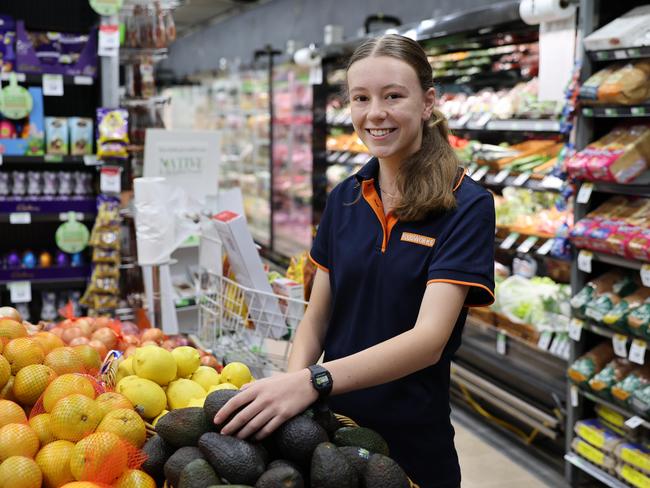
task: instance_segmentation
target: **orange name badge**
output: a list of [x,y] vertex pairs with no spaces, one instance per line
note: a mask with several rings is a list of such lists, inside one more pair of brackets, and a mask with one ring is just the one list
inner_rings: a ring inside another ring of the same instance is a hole
[[401,241],[409,242],[427,247],[433,247],[435,243],[435,238],[421,235],[408,232],[403,232],[401,237]]

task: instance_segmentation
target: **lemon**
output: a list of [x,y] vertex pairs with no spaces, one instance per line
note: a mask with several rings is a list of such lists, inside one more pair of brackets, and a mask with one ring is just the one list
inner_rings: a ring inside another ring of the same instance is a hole
[[167,389],[167,403],[170,409],[186,408],[191,399],[198,398],[205,398],[206,392],[200,384],[188,379],[179,379],[170,383]]
[[153,345],[149,345],[137,349],[134,355],[133,363],[133,370],[138,377],[150,380],[160,385],[166,385],[176,378],[177,370],[177,364],[172,353],[158,346]]
[[238,362],[233,362],[226,365],[221,372],[220,378],[222,383],[230,383],[239,388],[243,385],[251,381],[252,377],[250,370],[245,364]]
[[183,346],[173,349],[171,352],[177,364],[177,378],[187,378],[195,372],[200,365],[200,356],[198,352],[195,348],[188,346]]
[[118,392],[125,396],[133,405],[134,409],[143,417],[149,419],[157,417],[165,408],[167,403],[167,398],[162,388],[156,383],[150,380],[133,376],[125,378],[118,384]]
[[215,369],[208,366],[199,366],[197,370],[192,375],[190,379],[200,384],[207,392],[211,386],[218,385],[220,382],[220,375]]
[[212,386],[209,388],[208,393],[210,393],[217,390],[238,390],[238,388],[234,385],[230,383],[220,383],[222,384]]
[[187,407],[204,407],[205,397],[202,398],[193,398],[187,403]]
[[168,413],[170,411],[165,409],[156,417],[151,421],[151,425],[155,427],[157,423],[162,417]]
[[133,368],[133,354],[127,358],[123,359],[119,364],[117,370],[116,377],[116,381],[115,379],[116,384],[125,377],[135,375]]

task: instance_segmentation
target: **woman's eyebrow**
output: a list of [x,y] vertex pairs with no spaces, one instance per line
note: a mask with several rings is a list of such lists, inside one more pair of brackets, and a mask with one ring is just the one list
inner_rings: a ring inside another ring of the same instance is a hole
[[[392,83],[385,85],[380,89],[384,90],[393,89],[398,89],[407,90],[409,89],[405,86],[397,83]],[[350,94],[358,91],[366,91],[367,89],[368,88],[360,87],[354,87],[349,90]]]

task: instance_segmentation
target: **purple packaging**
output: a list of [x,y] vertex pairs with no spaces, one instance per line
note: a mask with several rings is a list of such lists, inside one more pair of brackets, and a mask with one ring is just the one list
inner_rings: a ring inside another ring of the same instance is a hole
[[0,15],[0,71],[5,72],[10,72],[14,70],[16,58],[15,49],[16,36],[14,19],[10,16],[6,15]]

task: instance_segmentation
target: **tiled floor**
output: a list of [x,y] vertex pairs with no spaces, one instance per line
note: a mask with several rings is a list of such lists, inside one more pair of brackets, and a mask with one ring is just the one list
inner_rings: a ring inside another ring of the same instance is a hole
[[452,418],[456,431],[456,447],[459,455],[462,477],[462,488],[563,488],[567,486],[561,474],[535,459],[531,453],[521,445],[503,436],[480,420],[460,409],[455,408],[452,414]]

